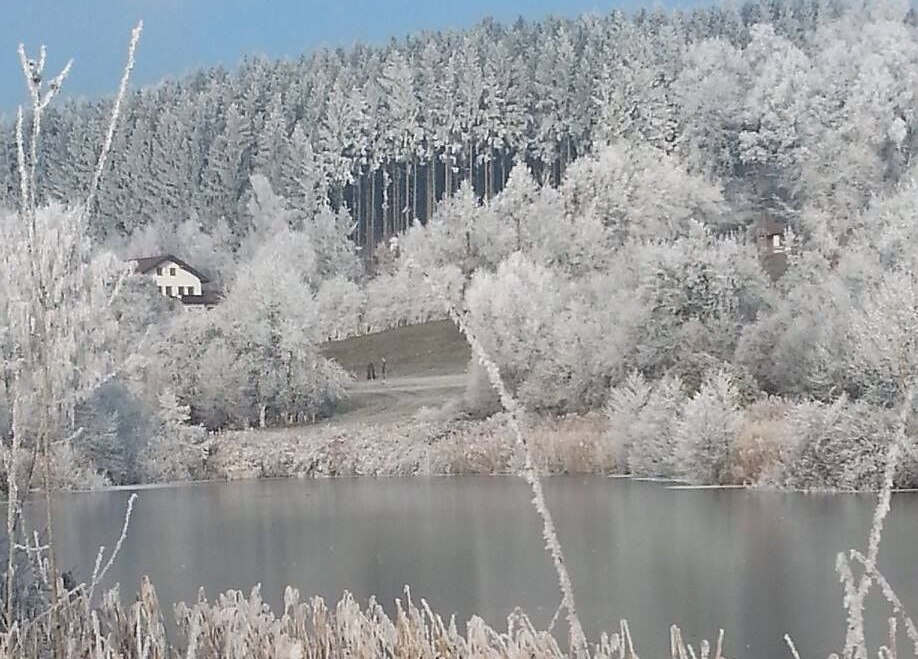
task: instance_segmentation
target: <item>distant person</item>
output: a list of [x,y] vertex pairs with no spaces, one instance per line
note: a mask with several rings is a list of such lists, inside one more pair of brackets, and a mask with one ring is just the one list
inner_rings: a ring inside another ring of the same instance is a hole
[[385,358],[381,358],[381,376],[383,380],[385,380],[387,376],[387,362]]
[[376,379],[376,374],[374,362],[370,360],[367,366],[367,380],[372,380]]

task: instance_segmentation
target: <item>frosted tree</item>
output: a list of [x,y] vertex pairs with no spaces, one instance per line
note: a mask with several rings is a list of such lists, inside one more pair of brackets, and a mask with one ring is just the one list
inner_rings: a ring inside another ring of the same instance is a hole
[[359,91],[353,88],[346,74],[342,74],[335,81],[327,97],[323,121],[318,130],[318,143],[323,160],[323,171],[328,177],[327,185],[335,198],[336,206],[340,207],[343,202],[343,187],[352,183],[355,167],[355,156],[361,136],[361,129],[364,122],[364,108]]
[[282,171],[281,181],[278,190],[294,209],[299,210],[308,215],[316,212],[328,204],[328,181],[324,164],[319,160],[321,154],[317,154],[305,128],[299,122],[293,131]]
[[604,148],[576,162],[570,169],[562,189],[567,215],[592,214],[609,228],[612,239],[622,241],[629,237],[642,238],[671,238],[686,234],[693,221],[705,223],[716,230],[723,221],[725,202],[722,190],[716,183],[688,172],[676,159],[653,149],[622,142]]
[[[9,441],[4,443],[3,457],[8,475],[7,520],[8,556],[4,573],[4,613],[7,630],[14,625],[15,538],[23,534],[19,494],[20,485],[27,491],[32,482],[18,483],[20,449],[28,446],[43,464],[37,468],[45,496],[45,533],[50,550],[45,557],[50,591],[47,609],[52,629],[57,627],[63,594],[56,562],[53,538],[53,498],[55,456],[66,455],[79,431],[74,432],[75,409],[100,383],[111,377],[114,361],[107,344],[118,328],[110,308],[127,268],[104,256],[94,259],[88,235],[88,221],[109,154],[141,29],[139,25],[133,33],[126,67],[83,207],[39,206],[38,175],[44,112],[59,91],[71,64],[55,77],[45,79],[46,51],[42,46],[36,59],[29,58],[21,44],[18,53],[30,98],[29,135],[26,140],[22,108],[17,114],[16,135],[20,198],[18,211],[0,218],[0,307],[5,307],[0,316],[9,322],[0,370],[5,383],[11,383],[7,393],[11,419]],[[59,629],[51,639],[51,648],[61,656],[65,650]]]
[[798,117],[805,116],[810,95],[809,71],[811,62],[807,54],[789,41],[776,34],[771,26],[762,25],[751,28],[751,40],[742,54],[748,65],[748,89],[744,96],[742,114],[743,122],[738,133],[738,159],[753,177],[754,192],[757,198],[787,197],[794,191],[795,185],[793,174],[800,159],[801,138]]
[[278,186],[282,184],[284,175],[283,166],[288,157],[287,151],[290,147],[287,119],[283,101],[283,96],[277,92],[271,99],[265,114],[264,121],[257,134],[254,151],[253,168],[267,177],[273,186]]
[[211,144],[207,160],[208,165],[202,176],[202,194],[212,213],[232,221],[236,216],[236,206],[242,194],[242,187],[246,179],[244,170],[250,150],[250,128],[248,120],[241,113],[237,103],[230,103],[225,110],[221,132]]
[[735,440],[740,417],[737,391],[731,377],[723,371],[711,373],[694,396],[684,405],[682,417],[675,430],[676,458],[676,472],[691,483],[730,483],[733,479],[731,468],[731,450]]
[[393,154],[396,161],[405,165],[404,174],[397,166],[393,190],[395,201],[396,225],[400,231],[407,227],[412,219],[416,201],[412,195],[412,181],[416,174],[416,154],[419,146],[420,130],[418,123],[420,104],[415,88],[414,73],[409,63],[398,50],[392,52],[386,61],[379,79],[389,130],[386,138],[391,146],[389,150]]
[[894,404],[907,398],[918,379],[918,341],[913,333],[918,319],[918,282],[914,271],[897,268],[888,272],[864,294],[854,312],[850,328],[854,358],[851,364],[854,377],[866,395],[878,403]]
[[606,408],[608,423],[607,437],[614,453],[618,469],[623,472],[646,477],[672,477],[678,474],[676,443],[676,432],[686,400],[682,383],[677,377],[667,376],[656,382],[650,383],[638,373],[632,373],[623,382],[612,388]]
[[141,466],[147,479],[154,481],[183,481],[200,476],[207,451],[207,434],[204,428],[190,424],[190,408],[180,404],[174,393],[167,391],[160,395],[157,416],[158,428],[151,437],[141,457]]
[[681,117],[680,149],[697,170],[718,176],[732,175],[737,163],[738,139],[745,119],[744,108],[748,75],[747,66],[739,49],[724,40],[710,39],[691,47],[685,57],[684,67],[673,85]]
[[645,308],[650,310],[646,330],[638,347],[638,365],[649,373],[659,373],[676,368],[690,388],[697,387],[706,372],[731,359],[745,327],[770,306],[772,296],[768,280],[753,249],[732,237],[718,238],[696,223],[687,235],[671,243],[633,245],[637,270],[640,274],[639,294]]
[[361,335],[361,323],[366,302],[366,295],[364,290],[355,283],[341,276],[336,276],[322,282],[316,294],[316,301],[319,311],[320,334],[323,339],[342,339],[352,335]]
[[832,272],[830,263],[818,254],[808,252],[795,261],[782,280],[783,290],[769,312],[761,315],[752,323],[743,327],[736,351],[736,361],[749,369],[766,392],[796,395],[808,395],[828,400],[846,388],[846,372],[851,350],[849,327],[852,319],[853,303],[849,282],[840,272]]

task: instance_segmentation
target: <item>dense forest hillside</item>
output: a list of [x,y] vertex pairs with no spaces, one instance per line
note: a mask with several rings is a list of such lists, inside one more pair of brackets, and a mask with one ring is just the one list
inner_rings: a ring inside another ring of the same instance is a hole
[[[588,468],[711,482],[761,483],[790,487],[875,488],[882,474],[882,447],[899,429],[898,410],[913,407],[908,383],[918,375],[918,286],[915,226],[918,192],[912,155],[918,147],[918,35],[909,6],[878,0],[861,6],[791,0],[732,8],[594,16],[504,26],[488,21],[467,32],[417,35],[383,47],[319,52],[296,61],[248,60],[235,71],[209,70],[132,94],[94,206],[79,213],[110,101],[50,105],[43,119],[37,170],[41,221],[61,223],[100,282],[124,280],[92,315],[107,328],[92,340],[111,343],[110,358],[125,364],[101,386],[88,388],[62,422],[61,435],[80,429],[58,458],[62,475],[99,476],[110,483],[201,475],[211,430],[298,425],[332,414],[348,390],[348,374],[320,352],[322,342],[446,317],[447,301],[495,363],[508,389],[526,409],[548,417],[606,411],[609,435],[583,458]],[[9,282],[0,288],[0,332],[0,432],[15,426],[18,356],[33,339],[16,300],[34,290],[19,247],[33,239],[17,219],[18,187],[13,126],[2,126],[0,203],[9,207],[8,237],[0,242]],[[166,301],[149,279],[124,271],[126,258],[172,253],[201,270],[222,293],[222,302],[207,313],[182,313],[180,301]],[[465,416],[484,415],[498,407],[484,377],[473,367]],[[912,434],[896,483],[918,484],[918,444]],[[57,247],[53,231],[39,250],[54,268],[78,268]],[[67,338],[68,351],[85,352],[84,343]]]
[[[239,237],[252,227],[246,212],[250,175],[259,171],[293,207],[303,207],[304,191],[325,193],[334,209],[345,206],[356,221],[351,237],[360,245],[373,245],[408,226],[415,217],[426,220],[437,202],[469,180],[479,198],[490,198],[504,186],[514,162],[526,163],[540,182],[558,185],[572,160],[611,139],[632,139],[679,156],[694,170],[722,180],[737,212],[764,207],[790,215],[809,202],[818,202],[829,215],[859,209],[880,187],[899,180],[915,147],[915,114],[909,100],[915,77],[915,43],[911,12],[878,4],[861,12],[886,13],[895,20],[867,29],[836,0],[786,0],[688,11],[621,13],[504,26],[487,20],[470,31],[425,33],[383,46],[320,51],[293,61],[247,60],[234,70],[210,69],[133,93],[100,196],[94,230],[99,238],[156,224],[173,228],[191,219],[208,233],[228,229]],[[47,112],[41,164],[42,189],[47,198],[68,201],[85,186],[110,103],[106,99],[58,105]],[[17,182],[12,122],[0,127],[0,206],[16,207]]]

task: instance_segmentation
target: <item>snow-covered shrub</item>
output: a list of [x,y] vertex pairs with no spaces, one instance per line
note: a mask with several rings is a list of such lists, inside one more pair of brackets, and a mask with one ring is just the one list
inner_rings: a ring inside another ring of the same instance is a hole
[[628,355],[642,318],[639,308],[627,291],[617,292],[612,280],[599,277],[586,281],[571,281],[560,271],[545,266],[518,252],[501,264],[496,273],[478,272],[466,294],[469,326],[488,354],[498,364],[505,382],[518,399],[530,409],[566,413],[599,408],[606,398],[609,384],[622,376]]
[[102,488],[111,484],[94,462],[83,453],[75,448],[72,440],[67,438],[52,445],[52,454],[51,459],[54,478],[54,488],[68,490],[89,490]]
[[663,241],[632,244],[636,270],[642,273],[637,287],[640,299],[647,310],[646,331],[639,337],[636,347],[636,366],[651,376],[674,370],[684,376],[691,390],[700,385],[706,371],[717,367],[718,362],[731,362],[744,327],[770,308],[773,293],[753,247],[732,236],[718,237],[701,223],[690,221],[684,235],[670,242]]
[[831,403],[804,401],[793,406],[788,412],[786,449],[782,453],[781,460],[783,469],[777,484],[800,489],[827,488],[851,490],[877,488],[882,478],[886,448],[893,438],[895,429],[895,413],[860,401],[853,401],[843,395]]
[[611,390],[607,407],[608,425],[607,438],[611,446],[619,470],[638,476],[653,477],[664,477],[676,475],[675,432],[686,400],[681,380],[674,376],[666,376],[656,382],[650,383],[641,374],[633,373],[622,383]]
[[485,367],[474,357],[470,360],[466,378],[466,384],[462,400],[462,410],[473,417],[478,418],[485,418],[501,410],[502,406],[499,397],[490,380]]
[[327,340],[337,340],[361,334],[361,321],[366,303],[365,293],[357,284],[343,277],[333,277],[321,283],[316,295],[316,301],[319,311],[320,336]]
[[570,167],[561,190],[567,215],[595,216],[603,222],[615,242],[623,242],[629,238],[669,239],[686,233],[692,220],[719,224],[725,209],[723,194],[719,186],[701,176],[689,173],[683,164],[658,149],[622,141],[599,148],[596,152],[578,160]]
[[772,474],[781,467],[780,458],[788,440],[787,412],[791,404],[786,400],[775,397],[768,397],[753,402],[743,408],[742,415],[732,451],[730,482],[751,484],[773,481]]
[[675,434],[677,473],[688,482],[703,484],[732,482],[731,454],[736,440],[741,415],[738,405],[738,394],[731,377],[724,370],[710,374],[696,394],[684,405],[682,417],[676,425]]
[[158,428],[150,440],[140,459],[146,481],[179,481],[200,478],[203,472],[203,465],[207,450],[207,432],[203,427],[190,424],[190,407],[180,404],[174,393],[166,392],[160,398],[160,406],[157,414]]

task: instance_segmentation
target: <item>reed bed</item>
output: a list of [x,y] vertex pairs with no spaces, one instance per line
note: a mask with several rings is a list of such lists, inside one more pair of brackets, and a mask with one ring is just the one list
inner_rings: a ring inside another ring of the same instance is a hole
[[[271,477],[508,474],[518,474],[524,466],[505,412],[486,419],[409,419],[384,423],[326,424],[285,429],[233,431],[215,435],[202,473],[209,479],[238,479]],[[610,473],[615,471],[614,460],[605,437],[604,418],[594,415],[532,419],[529,434],[535,462],[541,472],[548,474],[577,473]]]
[[[407,589],[390,617],[373,598],[364,607],[347,593],[331,608],[319,597],[304,602],[295,588],[286,588],[282,615],[275,615],[255,587],[248,595],[238,591],[229,591],[208,602],[202,591],[197,602],[173,607],[178,631],[175,639],[167,638],[162,610],[153,585],[145,578],[134,603],[124,604],[116,589],[105,594],[98,605],[91,607],[88,594],[74,594],[58,615],[66,658],[123,659],[299,659],[401,657],[416,659],[488,658],[493,659],[536,659],[572,657],[549,631],[537,630],[523,612],[515,611],[508,618],[506,631],[497,631],[475,616],[461,630],[454,617],[447,620],[432,611],[425,601],[415,602]],[[43,616],[0,636],[0,657],[16,659],[54,657],[49,616]],[[589,647],[589,656],[599,659],[638,659],[627,623],[622,620],[618,630],[603,635]],[[723,633],[713,646],[705,641],[697,650],[684,643],[678,627],[669,630],[673,658],[705,657],[712,659],[722,658]]]

